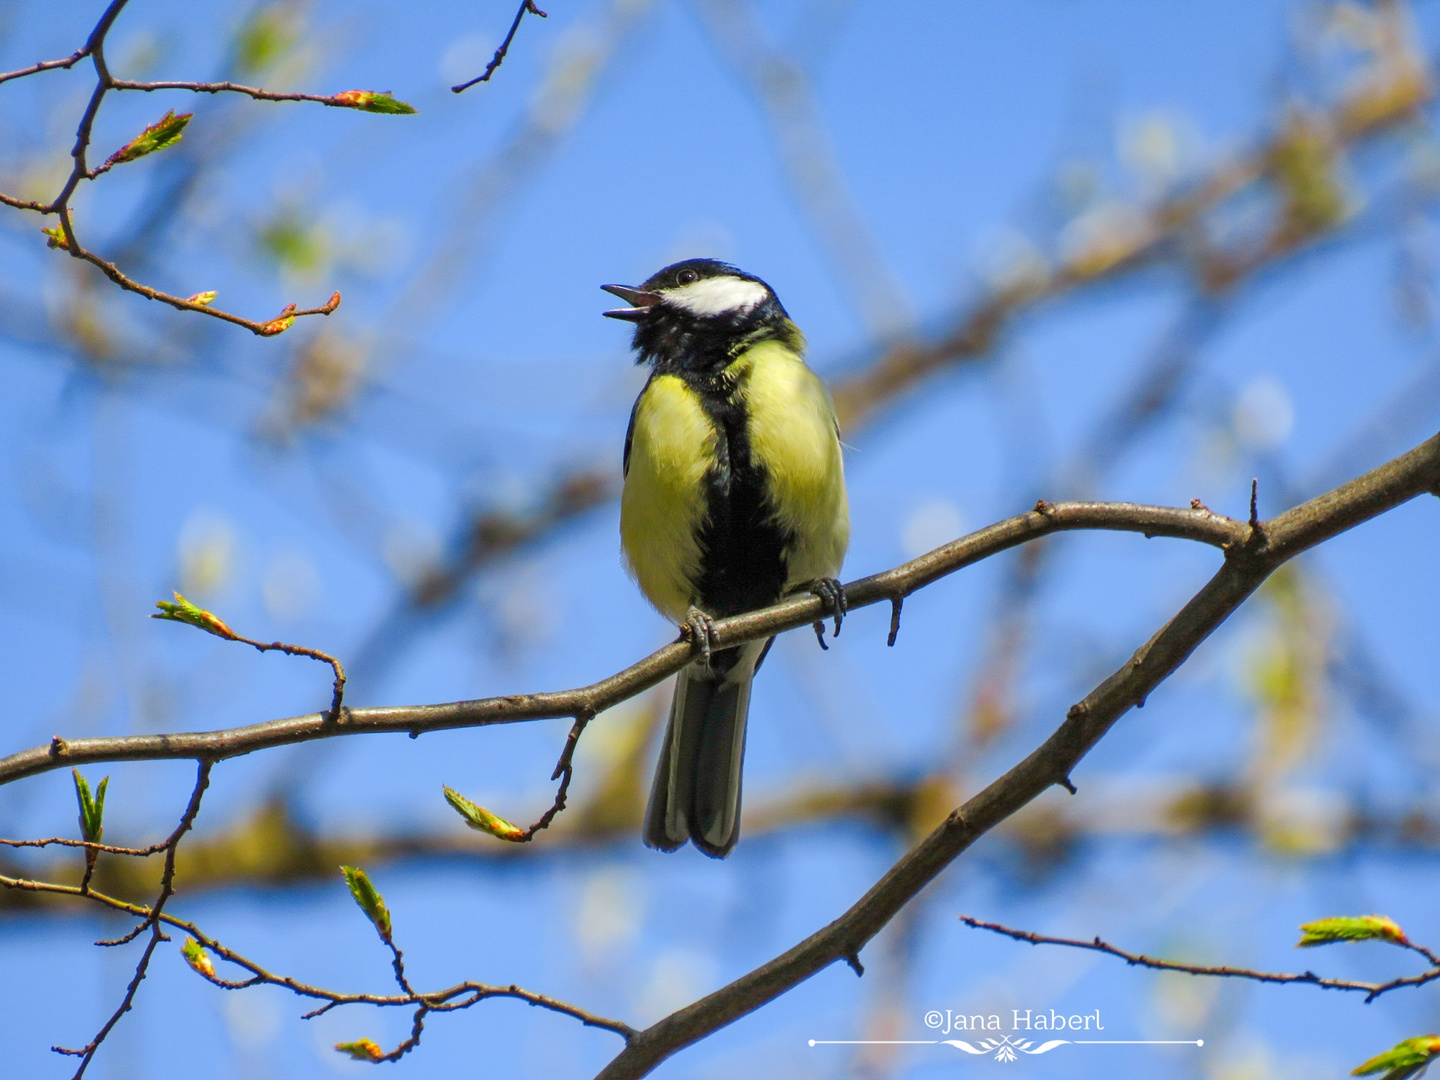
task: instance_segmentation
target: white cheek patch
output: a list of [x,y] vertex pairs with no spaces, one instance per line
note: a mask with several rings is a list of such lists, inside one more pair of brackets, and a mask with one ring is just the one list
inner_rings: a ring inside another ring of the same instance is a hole
[[725,275],[701,280],[679,288],[668,290],[663,294],[666,302],[697,316],[710,316],[729,313],[745,314],[766,299],[768,291],[761,283],[729,275]]

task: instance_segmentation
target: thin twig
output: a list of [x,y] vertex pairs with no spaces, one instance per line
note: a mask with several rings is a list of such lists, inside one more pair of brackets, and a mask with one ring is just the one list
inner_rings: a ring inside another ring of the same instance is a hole
[[344,689],[347,679],[342,663],[338,658],[315,648],[276,641],[267,643],[239,634],[220,618],[190,603],[176,592],[176,603],[162,602],[155,605],[162,609],[160,613],[152,614],[152,618],[185,623],[194,626],[222,639],[251,646],[260,652],[278,651],[289,655],[311,658],[326,664],[333,670],[332,705],[325,715],[329,723],[340,720]]
[[530,13],[542,18],[548,18],[547,13],[535,6],[533,0],[523,0],[517,11],[509,31],[482,74],[466,82],[452,86],[452,92],[458,94],[472,86],[488,81],[502,63],[525,15]]
[[309,102],[331,107],[353,110],[357,108],[352,91],[333,95],[322,95],[293,92],[277,92],[230,82],[156,81],[137,81],[114,79],[109,86],[115,90],[149,92],[173,90],[210,94],[233,93],[248,96],[256,100],[274,102]]
[[[72,1080],[81,1080],[99,1048],[119,1021],[132,1007],[139,988],[147,974],[150,961],[158,944],[170,939],[161,928],[164,906],[174,891],[173,887],[176,851],[182,838],[192,827],[208,785],[212,762],[204,759],[198,765],[196,782],[186,808],[177,826],[163,845],[166,855],[160,893],[155,902],[145,911],[143,919],[131,933],[113,942],[102,942],[98,944],[124,944],[149,927],[151,933],[120,1004],[90,1042],[81,1048],[75,1050],[53,1045],[52,1050],[63,1055],[76,1056],[81,1059]],[[79,891],[90,899],[98,895],[88,890],[88,880]]]
[[261,652],[278,651],[293,656],[300,656],[314,659],[330,666],[334,676],[332,686],[332,701],[326,717],[332,721],[338,721],[341,715],[344,690],[347,679],[342,663],[338,658],[314,648],[278,642],[265,643],[235,634],[233,640],[251,646]]
[[385,943],[389,948],[392,954],[392,965],[398,985],[404,993],[414,996],[414,991],[408,980],[405,971],[402,951],[394,944],[393,939],[386,939]]
[[87,45],[78,50],[69,57],[58,60],[39,62],[29,67],[8,72],[0,73],[0,84],[15,79],[25,77],[49,70],[62,69],[68,69],[82,59],[89,55],[89,49]]
[[1383,994],[1398,988],[1423,986],[1440,978],[1440,963],[1432,963],[1432,967],[1424,973],[1379,983],[1321,977],[1310,971],[1302,973],[1271,973],[1252,969],[1221,966],[1189,964],[1156,958],[1126,951],[1105,942],[1098,936],[1089,941],[1054,937],[1011,928],[962,915],[958,918],[967,925],[1033,944],[1049,944],[1096,951],[1123,959],[1130,965],[1202,976],[1239,978],[1268,983],[1289,984],[1302,983],[1322,988],[1366,993],[1367,1004]]
[[[635,1029],[620,1021],[605,1018],[565,1002],[513,985],[493,985],[469,980],[435,992],[392,995],[335,992],[274,973],[208,935],[196,923],[162,912],[157,922],[189,934],[202,948],[250,973],[251,978],[230,981],[214,973],[196,972],[214,985],[229,990],[242,989],[257,985],[272,985],[327,1004],[310,1016],[342,1005],[361,1004],[383,1007],[411,1007],[422,1004],[431,1012],[462,1010],[489,998],[501,997],[515,999],[580,1021],[584,1025],[612,1032],[627,1040],[635,1035]],[[154,913],[150,906],[128,902],[94,891],[82,896],[76,887],[0,875],[0,888],[80,899],[147,920]]]
[[336,291],[326,304],[304,309],[292,303],[273,319],[261,321],[247,319],[213,306],[201,292],[187,298],[167,293],[132,279],[115,264],[83,246],[76,235],[70,202],[81,181],[96,179],[118,163],[114,157],[92,170],[88,165],[88,153],[94,125],[104,98],[111,91],[135,91],[180,90],[198,93],[234,92],[265,101],[305,101],[338,108],[365,109],[372,96],[354,90],[334,95],[273,92],[228,82],[138,81],[116,79],[111,75],[104,53],[106,38],[127,0],[112,0],[93,28],[84,46],[66,59],[44,62],[0,75],[0,83],[57,68],[69,68],[88,56],[95,67],[96,82],[80,120],[71,152],[73,164],[57,195],[47,203],[0,193],[0,204],[58,218],[58,230],[49,230],[51,247],[60,248],[75,258],[92,264],[121,288],[183,311],[196,312],[243,327],[260,336],[273,336],[286,331],[297,317],[331,314],[340,303],[340,294]]
[[166,843],[160,843],[144,848],[122,847],[95,842],[55,837],[42,839],[24,840],[0,838],[0,846],[19,848],[41,848],[51,846],[63,846],[81,848],[97,852],[129,856],[147,857],[166,849]]
[[134,280],[124,273],[113,263],[78,245],[68,213],[61,218],[65,228],[66,241],[62,246],[74,256],[99,268],[110,280],[123,289],[183,311],[198,312],[245,328],[258,336],[269,337],[283,333],[297,318],[313,315],[330,315],[341,303],[341,295],[337,290],[324,305],[298,310],[296,303],[289,304],[273,319],[262,322],[248,319],[201,302],[195,297],[182,297],[164,292]]

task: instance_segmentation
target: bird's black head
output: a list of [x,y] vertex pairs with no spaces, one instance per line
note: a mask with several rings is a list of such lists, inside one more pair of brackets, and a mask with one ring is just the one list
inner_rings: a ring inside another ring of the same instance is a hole
[[709,259],[690,259],[664,268],[638,287],[607,285],[601,287],[633,306],[604,312],[606,316],[637,323],[633,344],[640,362],[653,361],[658,367],[684,367],[704,370],[724,368],[739,348],[768,338],[781,337],[798,350],[803,346],[801,336],[771,288],[764,281],[725,263]]

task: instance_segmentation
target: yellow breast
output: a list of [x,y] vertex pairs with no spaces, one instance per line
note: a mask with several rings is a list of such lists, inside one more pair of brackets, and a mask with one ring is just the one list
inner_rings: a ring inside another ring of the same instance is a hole
[[849,540],[849,519],[842,460],[833,407],[823,383],[793,350],[778,341],[766,341],[751,348],[735,361],[732,370],[742,378],[752,456],[768,473],[770,503],[778,520],[795,537],[787,553],[787,585],[838,575]]
[[696,539],[706,512],[704,479],[715,452],[716,431],[698,398],[677,375],[658,375],[649,382],[636,406],[628,467],[621,499],[621,539],[627,565],[647,599],[666,617],[678,623],[696,598],[694,583],[699,576],[702,553]]

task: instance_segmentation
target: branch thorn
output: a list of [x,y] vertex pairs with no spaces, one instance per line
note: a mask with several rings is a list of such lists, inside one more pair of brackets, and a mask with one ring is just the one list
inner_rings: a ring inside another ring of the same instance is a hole
[[894,647],[900,627],[900,620],[904,596],[897,593],[891,600],[892,608],[890,626],[887,641],[887,646]]

